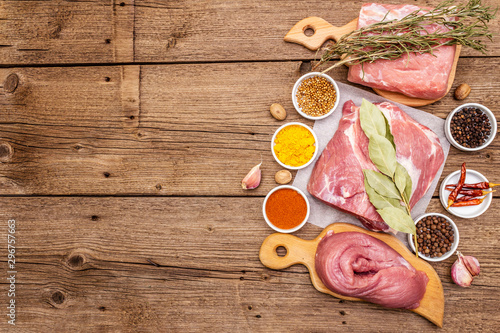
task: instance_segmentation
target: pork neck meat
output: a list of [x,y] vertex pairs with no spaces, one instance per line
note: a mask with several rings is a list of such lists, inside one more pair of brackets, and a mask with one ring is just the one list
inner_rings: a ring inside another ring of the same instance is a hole
[[[370,230],[379,231],[389,231],[389,227],[382,219],[370,201],[365,191],[363,169],[377,170],[369,157],[368,148],[369,141],[361,127],[359,117],[359,107],[351,101],[347,101],[343,107],[343,116],[340,121],[338,129],[318,159],[313,170],[307,186],[308,191],[316,198],[331,206],[354,215]],[[438,137],[428,128],[418,123],[392,103],[385,102],[375,104],[383,112],[389,123],[396,147],[396,153],[397,161],[405,167],[412,180],[412,193],[410,204],[411,208],[420,200],[430,187],[435,176],[444,162],[444,153]]]
[[329,290],[342,295],[358,298],[390,308],[416,309],[425,293],[427,284],[429,280],[425,272],[415,270],[400,254],[382,241],[364,233],[356,232],[348,232],[334,233],[330,231],[323,238],[318,245],[316,252],[315,264],[316,272],[323,283]]
[[[413,97],[427,99],[437,99],[443,97],[447,92],[448,80],[452,70],[456,50],[456,46],[441,46],[434,50],[432,54],[421,54],[411,53],[394,60],[381,59],[371,63],[366,61],[363,65],[354,65],[349,68],[348,81],[384,90],[398,92]],[[363,4],[360,12],[358,22],[358,29],[383,20],[387,21],[396,19],[400,19],[421,8],[413,5],[392,5],[373,3]],[[449,30],[445,26],[433,23],[424,27],[430,33]],[[430,8],[422,8],[421,13],[427,12]]]

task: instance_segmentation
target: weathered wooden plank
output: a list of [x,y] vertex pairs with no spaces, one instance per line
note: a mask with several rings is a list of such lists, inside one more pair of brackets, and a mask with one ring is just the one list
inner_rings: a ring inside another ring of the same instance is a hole
[[[76,67],[68,68],[22,68],[0,69],[0,81],[5,83],[0,99],[0,141],[11,148],[0,150],[0,194],[66,194],[230,195],[265,195],[274,185],[274,173],[280,169],[270,153],[270,138],[281,123],[269,116],[269,105],[279,102],[289,111],[288,121],[302,121],[311,125],[294,111],[290,96],[293,83],[307,67],[307,63],[295,62],[249,63],[149,66]],[[473,90],[467,101],[482,103],[493,108],[500,96],[500,85],[494,72],[487,69],[499,67],[499,58],[482,59],[460,59],[457,78],[469,83]],[[491,146],[480,152],[467,154],[452,148],[444,171],[444,175],[457,169],[464,160],[470,167],[483,173],[493,181],[500,162],[498,155],[500,143],[496,139]],[[246,192],[240,189],[240,181],[252,166],[260,162],[263,158],[263,184],[256,190]],[[461,103],[453,99],[451,93],[436,104],[421,108],[442,117]],[[346,83],[346,68],[341,68],[331,73],[335,79]],[[6,78],[13,75],[18,76],[18,83],[14,91]]]
[[[254,1],[249,0],[233,2],[223,1],[211,1],[205,2],[193,1],[109,0],[81,1],[13,1],[1,0],[2,12],[0,22],[0,65],[31,64],[104,63],[131,62],[187,62],[260,60],[292,60],[315,59],[315,53],[301,46],[284,42],[283,37],[296,22],[308,16],[319,16],[336,26],[344,25],[357,16],[363,1],[355,0],[346,2],[310,1],[306,4],[298,0],[284,2]],[[490,45],[487,56],[500,56],[500,43],[497,37]],[[419,0],[411,3],[423,5],[436,5],[440,0]],[[496,19],[490,23],[493,33],[500,34],[500,22]],[[468,56],[483,56],[478,52],[466,50],[461,55]],[[484,4],[497,5],[497,0],[484,0]],[[400,0],[387,0],[386,3],[400,3]]]
[[[384,309],[373,304],[342,301],[318,292],[312,287],[305,266],[294,266],[282,271],[273,271],[262,266],[258,259],[258,250],[263,239],[272,232],[261,217],[262,198],[0,198],[3,240],[7,231],[6,220],[16,219],[16,266],[17,272],[16,299],[18,319],[16,327],[24,331],[79,331],[83,327],[89,331],[202,331],[250,331],[255,332],[312,331],[325,332],[340,328],[359,331],[393,331],[395,327],[418,331],[434,329],[433,325],[417,315],[404,311]],[[493,205],[480,219],[470,220],[455,218],[460,230],[460,251],[480,258],[482,272],[470,289],[460,288],[451,282],[449,270],[455,258],[432,264],[443,281],[446,301],[444,331],[473,330],[491,331],[500,324],[497,314],[499,292],[498,288],[500,268],[497,216],[499,199],[495,199]],[[308,224],[297,236],[312,240],[321,229]],[[435,198],[428,211],[444,211]],[[0,304],[6,304],[8,294],[0,293]],[[6,259],[1,259],[0,270],[6,271]],[[2,257],[6,258],[6,246],[2,244]],[[0,328],[9,327],[3,319]]]
[[[113,57],[116,43],[123,43],[114,39],[115,36],[124,37],[120,32],[116,33],[113,27],[113,18],[118,15],[118,9],[112,5],[113,1],[105,0],[98,0],[94,1],[76,1],[72,2],[60,1],[1,1],[0,5],[2,9],[0,23],[0,30],[3,34],[0,38],[0,64],[39,64],[62,63],[92,63],[121,61]],[[118,7],[120,11],[125,9]]]
[[[194,0],[161,2],[149,0],[137,0],[136,5],[136,61],[202,61],[206,59],[225,61],[234,60],[315,59],[315,53],[301,46],[284,42],[283,39],[287,32],[301,19],[311,16],[319,16],[335,26],[343,26],[358,16],[360,8],[366,1],[362,0],[344,1],[292,1],[280,2],[258,1],[240,1],[236,2],[214,1],[204,3]],[[416,0],[406,2],[424,6],[432,6],[442,2],[438,0]],[[500,55],[499,40],[489,44],[489,55]],[[494,19],[490,24],[492,31],[498,34],[500,30],[500,22]],[[464,49],[463,55],[481,56],[479,52]],[[497,0],[484,0],[483,3],[498,6]],[[401,4],[401,0],[388,0],[383,3]]]

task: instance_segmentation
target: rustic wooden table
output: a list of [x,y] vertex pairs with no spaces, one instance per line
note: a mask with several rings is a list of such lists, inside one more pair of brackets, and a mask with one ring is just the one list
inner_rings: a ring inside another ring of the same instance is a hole
[[[294,112],[289,92],[298,76],[309,71],[316,54],[298,45],[285,43],[282,36],[300,19],[318,15],[338,27],[355,18],[363,1],[194,1],[127,0],[55,1],[0,1],[0,191],[1,261],[0,331],[15,328],[7,323],[9,299],[15,299],[17,332],[129,331],[170,332],[205,331],[245,332],[326,331],[438,331],[434,325],[412,312],[385,309],[373,304],[338,300],[313,289],[305,266],[295,266],[279,272],[264,268],[258,258],[259,245],[271,231],[262,218],[261,207],[265,194],[275,186],[274,173],[280,169],[268,149],[273,132],[281,123],[269,117],[269,105],[278,101],[290,112],[287,120],[313,124]],[[493,331],[500,326],[500,249],[498,235],[499,191],[487,213],[473,220],[454,218],[461,231],[460,251],[480,259],[482,272],[471,288],[462,289],[451,282],[450,270],[454,257],[433,265],[443,282],[446,302],[443,331]],[[473,90],[465,102],[478,102],[490,107],[498,117],[500,96],[500,26],[498,18],[490,24],[496,36],[486,55],[465,49],[459,61],[454,87],[465,81]],[[493,181],[500,182],[500,139],[496,139],[491,146],[477,153],[463,153],[452,147],[442,175],[458,169],[463,160]],[[7,295],[7,220],[16,220],[15,298]],[[258,190],[242,191],[239,181],[262,157],[263,181]],[[450,93],[439,102],[421,109],[443,118],[460,104]],[[309,224],[295,235],[310,240],[322,229]],[[339,68],[330,73],[337,81],[346,82],[346,68]],[[436,193],[427,211],[444,212]],[[406,1],[422,5],[436,5],[438,0]],[[490,5],[498,4],[498,0],[483,0]]]

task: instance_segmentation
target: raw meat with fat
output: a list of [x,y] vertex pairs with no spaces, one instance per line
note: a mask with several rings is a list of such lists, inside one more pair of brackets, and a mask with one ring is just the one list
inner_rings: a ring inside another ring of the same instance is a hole
[[402,256],[384,242],[369,235],[358,232],[348,232],[334,233],[330,231],[323,238],[318,245],[316,252],[315,263],[316,272],[325,286],[332,291],[339,294],[358,298],[387,307],[394,308],[414,309],[418,307],[425,293],[427,284],[429,280],[425,272],[415,270]]
[[[456,46],[442,46],[433,51],[434,55],[430,54],[419,54],[411,53],[394,60],[381,59],[372,63],[366,62],[362,65],[354,65],[349,68],[348,81],[384,90],[398,92],[413,97],[427,99],[437,99],[443,97],[447,91],[448,81],[453,65],[456,50]],[[400,19],[421,8],[413,5],[394,5],[369,3],[362,6],[358,21],[358,29],[383,20]],[[425,27],[428,32],[445,31],[449,28],[434,23]],[[430,8],[423,8],[422,13],[426,12]]]
[[[370,201],[365,191],[363,169],[377,170],[375,166],[370,159],[368,151],[368,140],[361,127],[359,117],[359,107],[350,100],[343,105],[343,116],[339,123],[339,127],[317,161],[313,170],[307,186],[308,191],[316,198],[331,206],[354,215],[370,230],[381,231],[389,231],[389,227],[382,219]],[[389,123],[396,147],[396,158],[407,170],[412,180],[412,193],[410,204],[411,208],[420,200],[430,187],[435,176],[444,162],[444,153],[437,135],[428,128],[416,122],[394,104],[387,102],[374,104],[383,112]]]

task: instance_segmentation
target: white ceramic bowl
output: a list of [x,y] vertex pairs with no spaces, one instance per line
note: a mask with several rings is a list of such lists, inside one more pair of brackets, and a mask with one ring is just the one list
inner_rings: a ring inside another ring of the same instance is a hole
[[[474,103],[467,103],[458,107],[451,112],[449,114],[446,119],[444,127],[446,136],[449,142],[456,148],[463,151],[477,151],[482,149],[488,146],[494,139],[496,135],[497,131],[497,122],[495,117],[493,113],[486,107],[480,104]],[[480,109],[483,113],[487,115],[491,125],[491,130],[490,135],[483,145],[475,148],[469,148],[462,146],[456,142],[451,133],[450,129],[451,119],[457,112],[466,107],[474,107]]]
[[[317,156],[318,152],[318,139],[314,131],[308,126],[304,124],[297,122],[291,122],[286,124],[285,124],[278,128],[275,132],[272,138],[271,145],[271,149],[273,156],[278,163],[285,168],[292,170],[297,170],[305,168],[313,162]],[[308,162],[303,165],[299,166],[291,166],[287,165],[280,161],[276,155],[274,150],[275,140],[278,133],[284,128],[292,125],[297,125],[301,126],[305,128],[311,132],[314,138],[315,142],[315,151],[312,157]]]
[[[278,232],[285,233],[291,233],[296,231],[303,227],[307,221],[309,217],[310,213],[310,205],[308,200],[304,193],[299,189],[293,186],[287,185],[282,185],[277,187],[276,187],[269,192],[265,198],[263,205],[263,215],[265,220],[269,226],[273,229]],[[266,211],[266,205],[269,197],[276,191],[282,189],[290,189],[294,190],[301,195],[304,199],[306,203],[307,207],[307,212],[305,217],[303,221],[297,226],[293,228],[289,229],[282,229],[277,227],[271,223],[267,216]]]
[[[450,250],[440,257],[429,257],[419,252],[419,256],[425,260],[429,261],[434,262],[442,261],[448,258],[455,253],[458,247],[459,241],[459,232],[457,227],[453,220],[445,215],[438,213],[427,213],[420,216],[415,220],[415,225],[419,221],[425,217],[430,216],[436,216],[445,218],[449,222],[453,229],[454,233],[454,241]],[[413,242],[413,235],[408,233],[408,241],[414,253],[416,251],[415,246]]]
[[[447,210],[452,214],[459,217],[466,218],[474,218],[479,216],[485,212],[491,204],[492,200],[492,195],[491,193],[485,196],[485,200],[479,205],[474,206],[456,207],[451,207]],[[440,200],[445,210],[448,205],[447,203],[449,195],[451,191],[445,189],[445,185],[457,184],[460,176],[460,170],[457,170],[446,177],[441,184],[440,189]],[[465,183],[472,183],[487,182],[488,180],[480,173],[474,170],[468,169],[467,170]]]
[[[298,113],[307,119],[316,120],[324,119],[325,118],[332,114],[339,104],[340,96],[338,85],[336,83],[329,75],[318,72],[311,72],[304,75],[297,80],[293,88],[292,93],[292,98],[293,104]],[[327,113],[321,116],[316,116],[318,117],[308,115],[302,111],[298,104],[296,95],[298,87],[302,82],[304,80],[316,76],[320,76],[325,78],[334,86],[336,93],[336,100],[334,105],[332,109]]]

